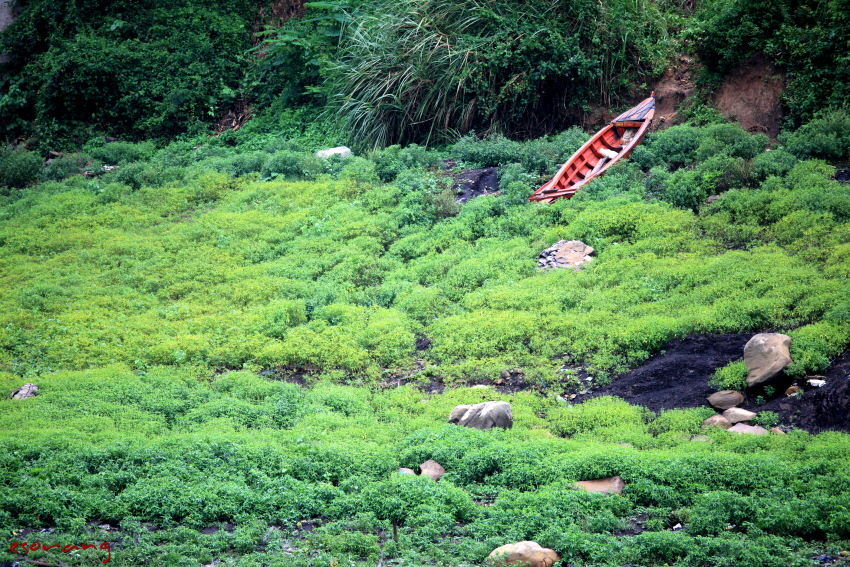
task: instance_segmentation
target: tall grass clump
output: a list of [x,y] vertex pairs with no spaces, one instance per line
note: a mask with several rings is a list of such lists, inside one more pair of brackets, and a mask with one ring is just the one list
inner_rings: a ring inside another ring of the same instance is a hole
[[[568,123],[568,108],[597,99],[610,107],[626,87],[620,73],[629,68],[629,76],[650,74],[669,48],[665,16],[650,2],[617,2],[605,8],[585,1],[565,5],[539,0],[518,5],[501,1],[485,5],[476,0],[453,2],[430,0],[424,2],[375,0],[343,29],[336,64],[329,73],[328,93],[338,106],[338,116],[346,123],[352,139],[366,147],[379,147],[401,142],[434,143],[472,130],[529,135],[547,133]],[[631,35],[623,28],[626,20],[645,24],[642,36]]]

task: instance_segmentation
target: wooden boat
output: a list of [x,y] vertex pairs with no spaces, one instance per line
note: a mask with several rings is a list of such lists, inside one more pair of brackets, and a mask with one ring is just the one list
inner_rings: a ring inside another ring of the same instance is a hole
[[655,112],[655,98],[654,93],[633,108],[619,115],[582,146],[560,169],[552,180],[542,186],[529,197],[529,201],[542,201],[551,203],[560,198],[569,198],[592,179],[601,175],[612,165],[621,159],[628,157],[634,147],[643,140]]

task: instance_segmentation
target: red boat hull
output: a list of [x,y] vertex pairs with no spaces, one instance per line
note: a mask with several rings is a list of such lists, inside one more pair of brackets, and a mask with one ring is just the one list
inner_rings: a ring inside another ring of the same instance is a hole
[[529,201],[542,201],[550,203],[559,198],[569,198],[592,179],[601,175],[616,162],[629,156],[633,148],[643,140],[655,112],[655,99],[654,94],[635,107],[623,113],[597,133],[574,154],[560,169],[552,180],[542,186],[529,197]]

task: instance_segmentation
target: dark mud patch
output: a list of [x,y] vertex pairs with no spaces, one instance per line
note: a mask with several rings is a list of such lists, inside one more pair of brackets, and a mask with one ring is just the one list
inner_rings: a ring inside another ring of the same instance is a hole
[[838,181],[844,183],[850,183],[850,165],[845,167],[839,168],[836,170],[834,178]]
[[827,431],[841,431],[850,433],[850,351],[847,351],[833,361],[823,374],[825,385],[819,388],[811,386],[804,380],[797,381],[803,390],[802,395],[788,396],[781,394],[762,405],[757,405],[752,397],[748,397],[743,407],[751,411],[773,411],[779,415],[780,425],[793,427],[815,433]]
[[259,372],[260,376],[273,380],[282,381],[300,386],[306,388],[310,387],[310,377],[319,371],[319,367],[291,367],[279,366],[274,368],[263,370]]
[[[579,403],[598,396],[617,396],[633,404],[645,406],[656,412],[663,410],[699,407],[708,407],[706,398],[716,391],[707,384],[715,370],[743,356],[744,346],[753,333],[692,335],[684,339],[675,339],[668,342],[662,351],[642,366],[614,380],[611,384],[596,390],[589,386],[586,394],[578,394],[573,401]],[[746,400],[741,407],[754,412],[772,411],[778,413],[780,426],[790,427],[814,433],[832,430],[850,432],[850,350],[832,362],[823,375],[826,384],[819,388],[811,386],[804,378],[796,382],[804,392],[795,396],[784,396],[784,390],[793,383],[789,378],[775,384],[776,394],[768,400],[763,389],[743,392]]]
[[429,349],[432,343],[432,339],[425,336],[417,336],[415,342],[415,351],[420,352],[424,351]]
[[621,537],[634,536],[646,531],[647,514],[639,514],[629,519],[627,527],[624,530],[617,532],[611,534],[615,537]]
[[497,170],[494,166],[489,168],[465,170],[455,175],[455,180],[453,186],[453,190],[457,197],[455,203],[463,203],[474,197],[485,195],[498,194],[499,188]]
[[707,384],[713,373],[730,362],[742,357],[744,346],[754,333],[735,334],[712,334],[692,335],[682,339],[674,339],[668,342],[660,353],[650,359],[647,363],[615,380],[609,385],[596,390],[590,385],[587,394],[576,396],[575,403],[599,396],[618,396],[633,404],[642,405],[656,412],[669,409],[707,406],[706,398],[716,391]]

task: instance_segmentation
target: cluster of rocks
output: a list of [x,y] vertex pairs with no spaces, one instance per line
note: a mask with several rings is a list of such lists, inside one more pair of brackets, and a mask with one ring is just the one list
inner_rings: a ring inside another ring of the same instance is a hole
[[[512,409],[509,403],[502,401],[490,401],[477,404],[455,406],[449,417],[449,423],[483,430],[498,427],[507,429],[513,426]],[[501,546],[493,550],[487,558],[487,564],[493,567],[505,567],[515,565],[521,565],[531,567],[550,567],[561,559],[553,549],[544,548],[534,541],[522,541]],[[574,488],[604,494],[621,494],[626,485],[620,476],[575,482]],[[445,470],[432,460],[419,465],[425,475],[427,463],[433,463],[439,467],[440,477]],[[400,469],[401,473],[416,474],[410,469]]]
[[593,248],[580,241],[568,241],[562,240],[542,251],[538,256],[538,268],[544,269],[567,268],[571,268],[577,271],[585,264],[592,262],[593,258],[591,256],[594,252]]
[[[786,367],[793,362],[790,356],[791,339],[787,335],[775,333],[761,333],[753,336],[744,347],[744,361],[747,366],[748,372],[746,380],[748,387],[764,386],[771,383],[780,376]],[[715,393],[707,398],[709,404],[721,413],[704,420],[703,425],[708,428],[721,428],[733,433],[761,435],[771,433],[785,434],[782,429],[775,427],[768,430],[758,425],[748,423],[759,414],[737,407],[745,402],[744,394],[734,390],[724,390]],[[785,391],[786,395],[792,395],[801,389],[793,385]]]

